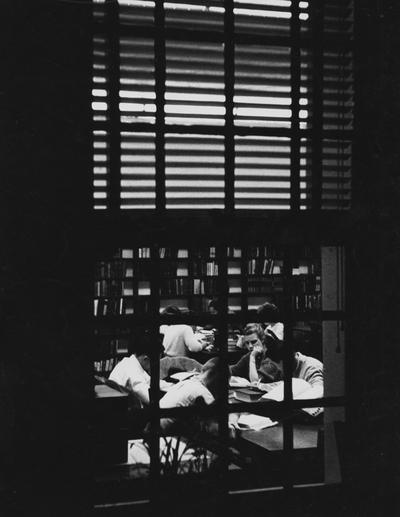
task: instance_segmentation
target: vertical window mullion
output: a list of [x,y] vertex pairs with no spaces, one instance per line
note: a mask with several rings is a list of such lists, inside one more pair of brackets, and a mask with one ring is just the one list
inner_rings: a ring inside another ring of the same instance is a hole
[[225,149],[224,151],[225,173],[224,177],[225,181],[225,209],[227,213],[232,213],[234,209],[234,186],[235,156],[234,133],[233,108],[235,73],[235,59],[234,54],[235,50],[233,0],[225,0],[225,7],[224,30],[224,72],[225,110]]
[[292,0],[291,7],[291,23],[290,27],[291,37],[291,61],[290,65],[291,71],[291,138],[290,161],[290,207],[292,211],[298,211],[300,207],[300,129],[299,124],[300,96],[301,71],[300,34],[300,12],[298,0]]
[[156,211],[163,212],[166,206],[165,165],[165,101],[166,79],[166,53],[165,30],[165,16],[164,3],[162,0],[155,2],[155,39],[154,43],[155,75],[156,113],[155,128],[156,132],[155,141],[155,156],[156,192]]
[[229,385],[227,376],[228,354],[227,348],[228,336],[228,274],[227,251],[226,243],[224,242],[217,246],[218,276],[218,286],[220,295],[219,302],[218,334],[219,338],[218,347],[219,348],[220,368],[219,383],[218,388],[219,394],[219,398],[218,402],[220,409],[218,417],[218,430],[221,477],[220,478],[220,502],[222,511],[224,508],[224,502],[227,496],[228,488],[226,484],[229,464],[228,455],[228,442],[229,438],[228,423],[228,407]]
[[119,6],[118,2],[111,2],[107,5],[108,31],[110,50],[109,75],[110,73],[109,89],[110,137],[110,159],[109,208],[111,213],[115,214],[119,211],[120,205],[120,181],[121,159],[121,129],[119,105],[120,60],[119,37],[120,37],[119,16]]
[[313,109],[312,120],[312,161],[311,165],[312,177],[312,192],[311,207],[314,212],[321,210],[322,187],[322,142],[323,120],[323,2],[311,2],[312,48],[312,105]]
[[154,322],[154,329],[152,333],[154,339],[153,348],[149,351],[150,355],[151,374],[150,395],[150,502],[156,509],[157,505],[157,499],[160,482],[160,442],[159,438],[160,434],[159,395],[160,359],[158,337],[159,320],[158,322],[160,301],[159,246],[155,245],[150,248],[151,269],[152,273],[150,296],[150,313]]
[[293,487],[293,425],[290,417],[293,410],[292,404],[293,400],[292,384],[293,352],[292,334],[293,324],[292,284],[292,272],[294,249],[290,246],[285,250],[284,257],[283,309],[284,319],[284,353],[283,362],[284,384],[284,401],[286,404],[287,417],[283,421],[283,483],[285,490],[291,490]]

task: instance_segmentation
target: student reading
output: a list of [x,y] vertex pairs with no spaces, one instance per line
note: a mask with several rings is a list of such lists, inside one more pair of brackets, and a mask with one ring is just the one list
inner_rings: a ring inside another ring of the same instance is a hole
[[[195,334],[191,326],[183,324],[175,324],[171,325],[160,325],[160,333],[164,335],[162,343],[165,351],[165,356],[187,356],[191,352],[199,352],[208,346],[208,342],[202,338],[203,336]],[[175,306],[167,306],[162,312],[163,315],[172,316],[181,314],[180,309]]]
[[[261,326],[255,323],[246,325],[243,336],[243,340],[244,346],[248,349],[248,353],[244,356],[234,365],[230,367],[232,375],[245,378],[258,385],[262,389],[268,390],[267,383],[278,381],[283,379],[283,370],[284,340],[279,339],[265,333]],[[309,398],[318,398],[323,396],[323,364],[318,359],[305,355],[299,351],[303,344],[303,334],[300,330],[294,329],[293,336],[293,346],[292,377],[301,379],[305,381],[310,385]]]

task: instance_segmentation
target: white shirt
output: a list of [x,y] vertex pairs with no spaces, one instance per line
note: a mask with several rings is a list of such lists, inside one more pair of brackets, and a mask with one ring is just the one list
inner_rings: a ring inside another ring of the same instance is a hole
[[171,387],[167,393],[160,399],[159,404],[160,408],[164,408],[181,407],[193,405],[195,401],[198,397],[201,397],[207,405],[212,403],[215,399],[211,393],[200,380],[198,375],[196,375],[180,382]]
[[109,379],[129,389],[136,394],[142,403],[149,404],[149,395],[148,391],[150,386],[150,376],[143,368],[134,354],[128,358],[124,358],[117,364],[109,375]]
[[165,354],[169,356],[187,356],[189,351],[192,352],[198,352],[202,350],[204,346],[200,335],[196,336],[189,325],[178,324],[180,325],[162,325],[160,328],[160,333],[164,334],[163,342],[163,346],[165,350]]

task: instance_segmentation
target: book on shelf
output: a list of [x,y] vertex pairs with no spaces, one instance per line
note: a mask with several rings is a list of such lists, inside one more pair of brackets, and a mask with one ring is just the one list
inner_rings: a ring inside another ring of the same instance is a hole
[[138,248],[138,258],[150,258],[150,248],[148,247],[142,247]]
[[234,262],[228,262],[228,275],[240,275],[241,273],[241,267],[240,263]]
[[121,257],[124,259],[132,259],[134,255],[133,254],[133,249],[122,249],[121,252]]

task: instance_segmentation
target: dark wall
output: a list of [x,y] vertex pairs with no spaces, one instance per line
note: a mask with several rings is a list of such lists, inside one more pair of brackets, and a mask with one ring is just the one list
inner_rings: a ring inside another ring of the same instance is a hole
[[[88,325],[91,263],[88,242],[91,166],[90,129],[90,9],[87,2],[35,1],[1,2],[2,64],[2,115],[3,143],[0,197],[1,318],[0,373],[0,492],[8,506],[19,515],[25,506],[34,515],[63,515],[63,509],[75,504],[83,478],[87,490],[88,467],[87,452],[90,352]],[[63,500],[56,511],[53,505]]]

